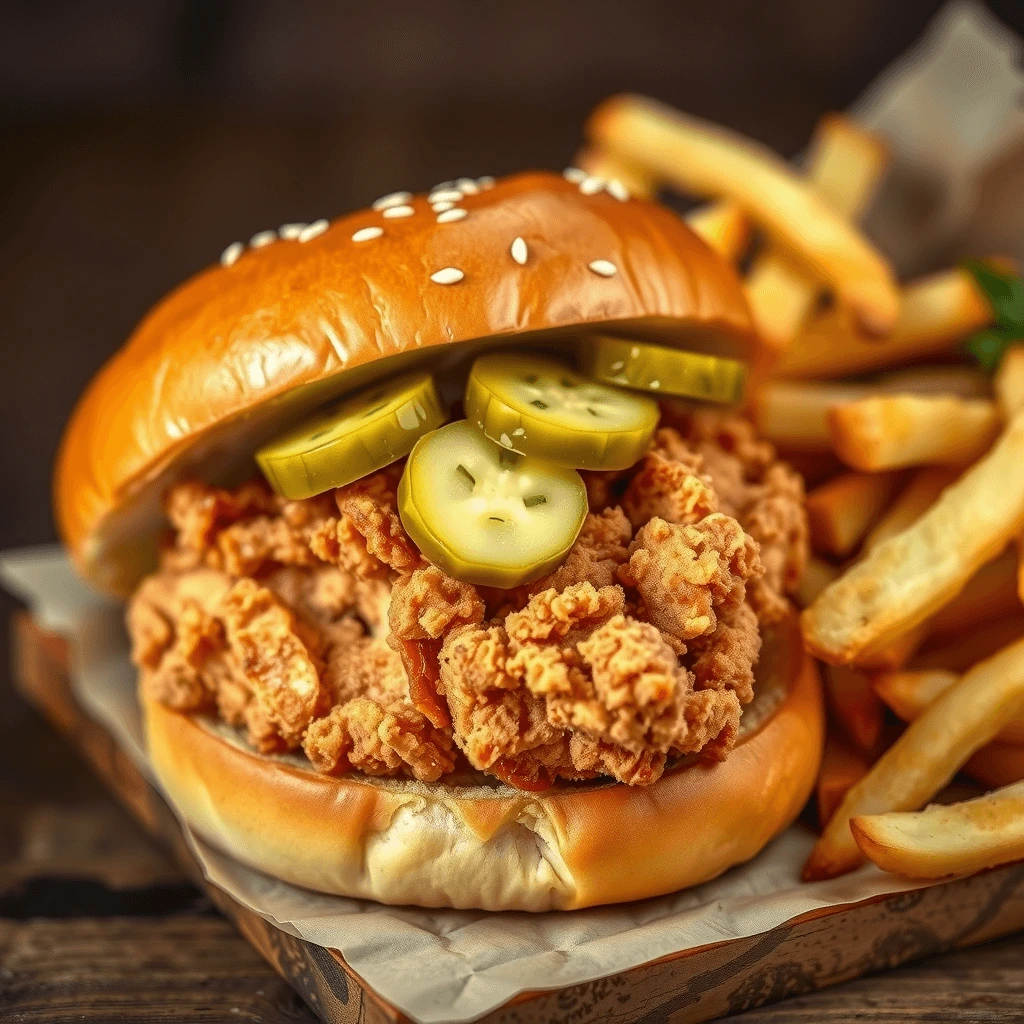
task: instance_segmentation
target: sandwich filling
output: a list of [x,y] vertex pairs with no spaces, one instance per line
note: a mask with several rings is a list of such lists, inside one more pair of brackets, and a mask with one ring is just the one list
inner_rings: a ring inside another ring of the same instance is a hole
[[808,543],[802,481],[744,419],[665,403],[648,451],[628,470],[583,471],[589,508],[576,541],[555,569],[531,583],[505,589],[456,580],[427,558],[410,539],[399,515],[400,462],[315,497],[291,500],[276,495],[261,481],[228,491],[196,482],[178,483],[165,498],[173,533],[163,548],[159,570],[142,583],[128,607],[128,627],[147,696],[181,712],[212,715],[243,731],[252,747],[264,753],[299,751],[321,772],[412,777],[429,783],[470,767],[522,789],[542,790],[558,778],[577,780],[605,776],[633,785],[653,784],[673,757],[692,754],[723,760],[735,741],[742,710],[752,698],[761,627],[785,616],[805,562]]

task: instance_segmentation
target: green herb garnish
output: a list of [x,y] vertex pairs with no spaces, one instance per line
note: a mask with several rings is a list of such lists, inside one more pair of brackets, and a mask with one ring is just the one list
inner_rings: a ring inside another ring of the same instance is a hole
[[986,297],[993,310],[994,325],[973,335],[965,344],[966,349],[986,371],[993,372],[997,369],[1005,352],[1011,345],[1024,343],[1024,281],[1019,276],[996,269],[991,264],[976,260],[965,260],[962,265],[972,276]]

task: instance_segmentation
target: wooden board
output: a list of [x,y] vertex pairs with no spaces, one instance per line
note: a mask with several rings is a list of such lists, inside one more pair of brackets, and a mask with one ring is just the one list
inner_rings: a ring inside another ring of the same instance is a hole
[[[1024,865],[1020,864],[916,892],[876,898],[846,908],[812,913],[756,936],[707,946],[642,966],[619,975],[559,991],[524,995],[485,1017],[488,1024],[536,1024],[570,1020],[577,1024],[601,1021],[689,1024],[749,1009],[946,950],[971,945],[1024,928]],[[67,650],[60,637],[39,628],[27,615],[19,617],[15,632],[15,675],[20,691],[69,737],[135,818],[169,847],[180,864],[266,960],[298,991],[315,1013],[325,1022],[404,1022],[406,1018],[367,987],[339,954],[289,936],[204,882],[170,810],[103,728],[87,717],[72,697],[67,674]]]

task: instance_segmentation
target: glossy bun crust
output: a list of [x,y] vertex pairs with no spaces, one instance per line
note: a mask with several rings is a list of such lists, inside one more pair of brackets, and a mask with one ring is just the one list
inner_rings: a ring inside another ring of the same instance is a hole
[[[65,542],[82,574],[106,590],[126,593],[151,566],[152,538],[161,521],[160,496],[172,481],[189,474],[209,480],[228,477],[266,437],[328,398],[416,362],[426,349],[598,325],[689,347],[743,351],[750,340],[750,318],[736,274],[671,211],[647,202],[617,199],[603,190],[590,196],[558,175],[531,173],[508,178],[457,203],[468,216],[440,224],[425,196],[411,198],[412,216],[384,217],[384,211],[366,210],[340,218],[309,241],[283,240],[246,252],[231,266],[214,266],[188,281],[160,302],[97,376],[76,409],[62,443],[55,480],[56,515]],[[430,276],[451,267],[464,275],[456,284],[437,283]],[[510,256],[514,239],[524,239],[528,256],[523,266]],[[382,228],[381,236],[356,242],[352,235],[369,226]],[[604,260],[616,271],[606,276],[590,266]]]
[[399,904],[527,911],[570,909],[655,896],[705,882],[752,857],[796,818],[813,788],[820,763],[824,729],[822,694],[814,661],[803,653],[794,621],[778,634],[768,633],[758,670],[757,697],[745,712],[740,740],[725,762],[679,764],[651,786],[632,787],[615,783],[561,784],[541,795],[501,785],[456,784],[353,776],[337,778],[316,773],[299,759],[257,755],[228,731],[146,700],[145,709],[150,760],[165,791],[197,832],[217,848],[270,875],[314,890]]

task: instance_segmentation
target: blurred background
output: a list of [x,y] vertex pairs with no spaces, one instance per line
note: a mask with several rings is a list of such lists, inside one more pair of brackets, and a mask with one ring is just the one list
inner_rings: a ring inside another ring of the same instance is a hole
[[[216,259],[227,243],[281,223],[331,217],[395,189],[419,190],[458,175],[500,174],[527,167],[563,168],[579,143],[582,120],[598,100],[616,91],[637,90],[748,133],[789,157],[803,149],[821,112],[848,107],[880,70],[909,47],[942,5],[938,0],[717,0],[713,3],[520,0],[512,5],[452,0],[391,0],[383,4],[297,3],[292,0],[102,0],[86,3],[5,0],[0,15],[0,433],[0,548],[53,540],[48,481],[62,425],[89,378],[163,292]],[[1010,26],[1024,32],[1022,0],[990,0],[988,8]],[[0,688],[0,716],[13,726],[22,711],[5,684]],[[0,651],[0,677],[7,674],[9,651]],[[0,619],[14,606],[0,593]]]

